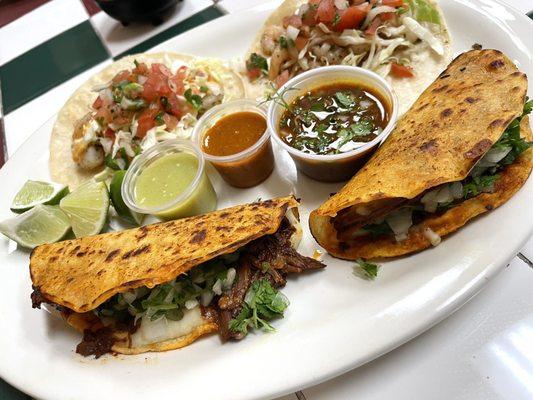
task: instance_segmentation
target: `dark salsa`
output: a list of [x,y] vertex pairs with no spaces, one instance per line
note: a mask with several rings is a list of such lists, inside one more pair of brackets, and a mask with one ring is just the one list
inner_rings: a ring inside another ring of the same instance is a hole
[[374,139],[379,135],[389,122],[390,110],[390,105],[385,101],[374,91],[357,83],[343,82],[325,85],[315,88],[298,97],[290,105],[283,100],[283,93],[278,97],[285,109],[279,123],[281,139],[290,146],[296,149],[309,154],[329,155],[343,153],[353,150]]

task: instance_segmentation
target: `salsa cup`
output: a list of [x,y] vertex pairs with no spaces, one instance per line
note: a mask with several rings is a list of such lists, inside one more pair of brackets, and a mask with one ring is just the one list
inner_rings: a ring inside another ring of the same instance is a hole
[[[133,211],[144,214],[150,214],[166,220],[180,218],[207,213],[216,209],[217,199],[216,193],[205,171],[205,161],[201,152],[189,141],[174,139],[158,143],[135,158],[126,172],[121,189],[121,194],[126,205]],[[140,175],[151,165],[164,157],[173,154],[187,154],[194,157],[198,163],[194,177],[184,190],[169,201],[153,206],[142,206],[136,198],[136,187]]]
[[245,111],[259,114],[266,120],[266,110],[254,101],[246,99],[240,99],[227,102],[219,105],[211,109],[202,116],[195,126],[193,133],[193,140],[201,151],[205,159],[209,161],[214,166],[225,181],[232,186],[240,188],[246,188],[254,186],[265,180],[272,173],[274,166],[274,159],[270,137],[270,132],[268,126],[259,139],[251,146],[235,154],[224,156],[216,156],[208,153],[204,150],[202,145],[205,134],[222,118],[231,114]]
[[344,153],[329,155],[309,154],[292,147],[281,139],[279,129],[280,120],[284,113],[285,108],[277,102],[272,101],[269,106],[267,116],[267,125],[275,142],[289,153],[295,163],[298,170],[310,177],[317,180],[327,182],[338,182],[350,179],[372,154],[381,142],[385,140],[395,126],[398,112],[398,104],[396,96],[392,88],[384,79],[374,72],[359,67],[343,66],[328,66],[314,69],[300,74],[286,82],[278,91],[278,95],[282,95],[287,104],[291,104],[295,99],[309,91],[323,86],[338,83],[355,83],[373,90],[386,102],[390,111],[388,124],[374,139],[353,150]]

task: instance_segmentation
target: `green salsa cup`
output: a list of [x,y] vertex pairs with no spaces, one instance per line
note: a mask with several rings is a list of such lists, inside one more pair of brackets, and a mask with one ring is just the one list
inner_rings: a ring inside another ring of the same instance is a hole
[[154,215],[165,220],[175,219],[207,213],[216,209],[217,201],[216,193],[205,171],[205,162],[202,154],[190,141],[177,140],[167,140],[152,147],[134,159],[127,171],[122,184],[121,193],[125,203],[130,209],[139,213]]

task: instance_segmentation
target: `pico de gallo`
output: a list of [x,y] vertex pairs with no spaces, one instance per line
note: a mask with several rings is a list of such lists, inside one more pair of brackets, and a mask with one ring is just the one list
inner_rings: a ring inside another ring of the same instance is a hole
[[126,169],[133,158],[144,150],[162,140],[173,138],[186,138],[190,136],[192,128],[199,116],[212,107],[222,102],[224,96],[222,84],[204,70],[182,66],[173,72],[162,63],[147,64],[135,61],[132,69],[119,71],[111,81],[98,87],[93,88],[98,94],[91,107],[91,111],[77,122],[73,135],[72,155],[74,160],[82,169],[91,170],[105,165],[113,169]]
[[342,64],[361,67],[375,71],[384,77],[411,78],[414,74],[411,62],[413,54],[420,51],[422,47],[427,47],[438,56],[444,56],[444,47],[442,41],[438,39],[438,34],[442,28],[439,12],[426,0],[310,0],[298,8],[294,14],[283,17],[283,26],[273,25],[266,28],[261,38],[260,52],[252,53],[246,62],[246,71],[251,81],[266,75],[278,87],[282,86],[287,80],[301,72],[321,66]]

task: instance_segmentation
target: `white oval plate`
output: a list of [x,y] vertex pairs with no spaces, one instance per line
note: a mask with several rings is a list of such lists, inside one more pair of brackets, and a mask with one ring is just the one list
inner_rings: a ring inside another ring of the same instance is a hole
[[[384,263],[375,282],[368,282],[353,276],[351,263],[325,257],[328,268],[324,271],[290,280],[284,291],[291,302],[285,318],[276,322],[277,332],[272,334],[252,334],[241,342],[222,345],[216,336],[205,338],[182,350],[136,356],[103,357],[97,361],[73,353],[80,336],[44,311],[32,310],[30,299],[31,286],[28,274],[28,251],[17,250],[12,242],[0,238],[0,374],[6,381],[37,398],[48,400],[162,399],[166,398],[223,399],[247,399],[270,398],[312,385],[346,372],[391,350],[419,334],[447,316],[467,301],[518,252],[533,231],[533,179],[523,189],[506,204],[445,239],[440,246],[412,256]],[[450,0],[441,2],[454,40],[455,54],[467,50],[475,43],[502,50],[514,60],[522,71],[533,77],[531,33],[533,26],[526,17],[494,0]],[[158,49],[181,51],[206,56],[233,57],[244,53],[258,28],[275,5],[268,3],[262,7],[217,19],[160,45]],[[231,189],[223,184],[215,173],[211,170],[222,207],[295,192],[302,200],[301,215],[306,229],[301,251],[309,255],[318,247],[309,234],[306,223],[309,212],[340,186],[321,184],[298,175],[288,155],[278,150],[275,174],[259,187],[246,190]],[[0,212],[7,216],[10,200],[27,179],[47,179],[47,152],[52,120],[33,135],[0,171]]]

